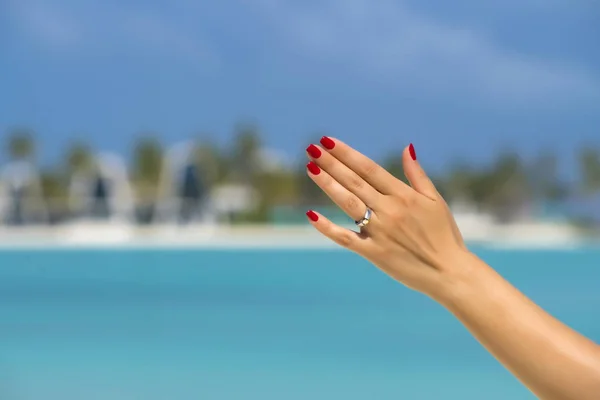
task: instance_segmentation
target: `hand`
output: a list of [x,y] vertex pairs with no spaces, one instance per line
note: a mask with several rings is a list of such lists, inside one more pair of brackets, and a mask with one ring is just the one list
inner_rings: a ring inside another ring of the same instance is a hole
[[306,150],[311,161],[307,166],[308,174],[325,193],[354,220],[362,219],[368,206],[373,212],[367,226],[361,228],[360,233],[340,227],[314,211],[308,211],[307,215],[316,229],[340,245],[363,256],[392,277],[409,287],[436,298],[446,284],[454,279],[454,272],[462,256],[468,252],[449,208],[419,164],[412,144],[404,150],[402,158],[404,170],[410,186],[397,179],[376,163],[337,139],[322,137],[321,146],[311,145]]

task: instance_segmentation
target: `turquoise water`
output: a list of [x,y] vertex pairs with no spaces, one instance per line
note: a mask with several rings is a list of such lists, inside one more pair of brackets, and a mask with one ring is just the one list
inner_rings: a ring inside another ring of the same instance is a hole
[[[187,399],[420,399],[508,399],[515,400],[535,398],[495,362],[451,315],[432,301],[397,284],[354,254],[338,251],[131,251],[14,251],[0,253],[0,398],[6,400]],[[594,340],[600,341],[600,251],[510,252],[480,250],[479,254],[524,292],[548,310]]]

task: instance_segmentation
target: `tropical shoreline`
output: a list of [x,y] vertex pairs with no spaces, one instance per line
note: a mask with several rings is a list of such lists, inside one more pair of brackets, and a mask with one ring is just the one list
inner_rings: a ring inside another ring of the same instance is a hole
[[[213,225],[207,224],[182,226],[164,225],[137,226],[128,224],[111,222],[78,222],[74,224],[55,226],[0,227],[0,250],[19,249],[79,249],[84,248],[137,249],[244,249],[248,248],[267,249],[287,248],[332,249],[338,246],[323,237],[310,225]],[[494,224],[490,222],[456,218],[464,238],[469,243],[489,247],[507,249],[569,249],[600,245],[599,241],[583,235],[574,228],[566,224],[554,223],[531,222],[505,225]]]

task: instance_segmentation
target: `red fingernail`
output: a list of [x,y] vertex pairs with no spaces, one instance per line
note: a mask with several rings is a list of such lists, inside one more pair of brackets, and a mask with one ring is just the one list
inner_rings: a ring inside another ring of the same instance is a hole
[[321,171],[317,164],[311,161],[307,165],[308,170],[313,174],[316,175],[318,175]]
[[316,222],[318,221],[318,215],[314,212],[311,210],[307,211],[306,214],[307,216],[311,221]]
[[333,140],[326,136],[323,136],[320,141],[320,142],[326,149],[330,150],[334,148],[335,147],[335,143]]
[[416,153],[414,147],[412,143],[409,146],[409,152],[412,159],[415,160],[417,159]]
[[307,148],[306,150],[311,157],[316,159],[320,157],[321,156],[321,152],[319,148],[312,144],[310,144]]

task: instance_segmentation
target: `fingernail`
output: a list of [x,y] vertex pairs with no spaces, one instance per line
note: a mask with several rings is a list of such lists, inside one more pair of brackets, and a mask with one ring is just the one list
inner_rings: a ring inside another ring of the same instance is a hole
[[412,159],[415,160],[417,159],[416,153],[414,147],[412,143],[409,146],[409,152]]
[[335,147],[335,143],[333,140],[326,136],[323,136],[320,141],[320,142],[326,149],[330,150],[334,148]]
[[315,222],[319,221],[318,220],[318,216],[314,211],[310,210],[306,212],[307,217],[312,221]]
[[312,144],[310,144],[307,148],[306,150],[309,155],[313,158],[317,159],[318,158],[321,156],[321,152],[319,148]]
[[311,161],[307,165],[308,170],[313,174],[316,175],[318,175],[321,171],[317,164]]

